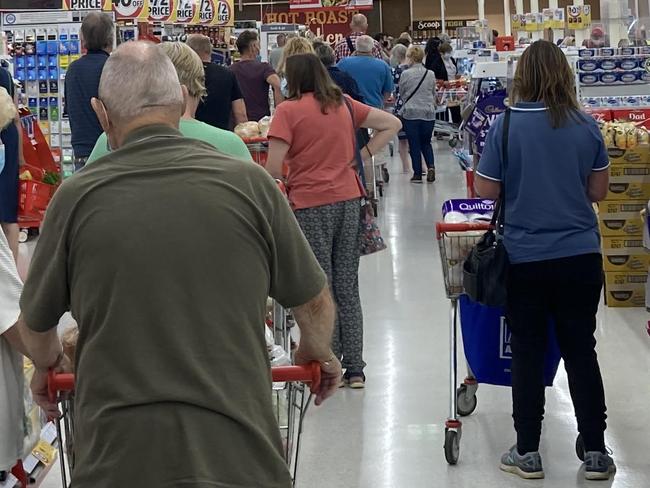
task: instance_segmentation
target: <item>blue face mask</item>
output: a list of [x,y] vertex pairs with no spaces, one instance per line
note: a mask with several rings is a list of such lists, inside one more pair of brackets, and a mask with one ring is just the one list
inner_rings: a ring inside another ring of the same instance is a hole
[[0,143],[0,174],[2,173],[5,166],[5,147],[4,145]]

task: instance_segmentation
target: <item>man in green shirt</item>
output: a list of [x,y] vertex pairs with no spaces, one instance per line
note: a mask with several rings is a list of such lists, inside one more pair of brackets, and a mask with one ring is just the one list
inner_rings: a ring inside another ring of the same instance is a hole
[[61,315],[69,309],[79,324],[76,364],[75,463],[71,484],[76,488],[108,488],[138,486],[154,488],[290,488],[290,475],[281,453],[281,440],[272,407],[269,362],[264,337],[265,304],[269,295],[293,310],[302,332],[296,359],[297,363],[320,361],[325,380],[317,395],[317,405],[334,393],[340,382],[340,365],[329,349],[335,313],[325,278],[286,201],[264,169],[251,162],[237,162],[205,143],[183,137],[177,129],[183,110],[183,91],[170,60],[150,43],[125,43],[107,61],[93,105],[115,151],[65,182],[51,201],[21,301],[20,331],[38,370],[32,385],[35,398],[49,412],[44,371],[59,364],[62,352],[55,327]]

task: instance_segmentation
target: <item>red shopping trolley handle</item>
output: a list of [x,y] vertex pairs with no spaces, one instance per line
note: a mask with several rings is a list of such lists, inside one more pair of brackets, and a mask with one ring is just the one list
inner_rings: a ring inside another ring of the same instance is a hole
[[271,368],[273,382],[299,382],[310,383],[310,387],[313,393],[319,390],[321,382],[321,368],[319,362],[313,362],[307,365],[297,366],[284,366]]
[[246,144],[253,144],[264,143],[268,142],[268,138],[259,136],[261,137],[242,137],[243,142]]
[[[299,382],[310,383],[312,391],[316,391],[320,388],[321,378],[321,370],[319,362],[313,362],[309,364],[301,366],[284,366],[271,368],[273,382]],[[75,379],[74,374],[68,373],[57,373],[51,370],[48,375],[48,391],[50,402],[56,402],[57,396],[59,392],[69,392],[74,390],[74,385]]]
[[484,231],[488,230],[492,227],[490,223],[475,222],[463,223],[449,223],[437,222],[436,225],[436,231],[437,239],[440,240],[444,234],[452,232]]
[[48,388],[49,400],[56,403],[58,392],[69,392],[74,390],[74,386],[75,378],[73,373],[57,373],[52,370],[50,370],[48,374]]

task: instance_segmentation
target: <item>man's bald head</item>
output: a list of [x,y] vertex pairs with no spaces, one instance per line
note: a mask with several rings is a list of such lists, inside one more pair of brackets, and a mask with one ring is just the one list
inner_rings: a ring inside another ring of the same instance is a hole
[[112,19],[108,14],[99,12],[91,12],[83,20],[80,31],[83,44],[86,49],[90,51],[96,51],[103,50],[109,52],[112,50],[114,42],[115,27]]
[[184,105],[183,94],[177,73],[170,59],[151,42],[129,42],[123,44],[109,57],[103,69],[99,87],[99,98],[106,108],[109,118],[116,123],[133,119],[153,111],[169,111],[174,114],[181,112]]
[[177,128],[185,107],[184,97],[188,91],[181,86],[176,70],[168,56],[154,44],[147,42],[129,42],[121,45],[109,58],[104,65],[99,87],[99,99],[93,98],[91,103],[102,127],[107,135],[110,146],[114,149],[120,148],[129,134],[138,128],[153,125],[165,125]]
[[368,21],[365,15],[361,14],[355,14],[352,18],[350,26],[353,32],[358,32],[365,33],[368,28]]

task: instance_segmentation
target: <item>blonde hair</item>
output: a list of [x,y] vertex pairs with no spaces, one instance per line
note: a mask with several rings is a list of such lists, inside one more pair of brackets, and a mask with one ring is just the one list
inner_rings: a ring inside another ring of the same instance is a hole
[[191,48],[200,55],[211,55],[212,51],[212,42],[209,37],[202,34],[191,34],[187,37],[186,44]]
[[425,55],[424,50],[420,46],[414,45],[409,47],[405,56],[409,59],[414,63],[422,63]]
[[305,38],[299,37],[291,37],[286,43],[283,49],[282,55],[278,64],[277,73],[284,76],[286,69],[286,62],[288,57],[298,54],[314,53],[313,44]]
[[190,96],[194,98],[201,98],[205,96],[207,92],[205,85],[205,73],[201,59],[195,51],[185,43],[177,42],[164,42],[158,45],[158,48],[168,56],[176,70],[180,83],[186,87]]

